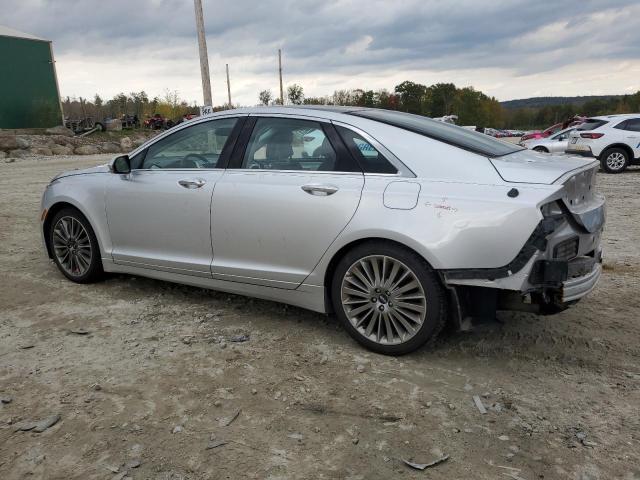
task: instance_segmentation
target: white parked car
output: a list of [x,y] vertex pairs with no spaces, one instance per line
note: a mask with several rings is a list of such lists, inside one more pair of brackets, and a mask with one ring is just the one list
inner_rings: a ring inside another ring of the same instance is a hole
[[608,173],[619,173],[624,171],[629,165],[640,164],[640,114],[625,114],[594,117],[588,119],[574,130],[570,135],[567,153],[576,154],[597,158],[600,162],[603,170]]
[[545,138],[538,138],[527,140],[520,142],[520,145],[532,150],[545,153],[563,154],[567,148],[569,135],[576,127],[571,127]]
[[593,289],[601,273],[601,234],[604,222],[604,199],[595,192],[597,162],[578,158],[545,156],[453,125],[406,113],[353,107],[297,108],[274,107],[223,111],[176,126],[106,165],[58,174],[45,189],[42,201],[42,233],[48,254],[66,277],[79,284],[97,280],[105,272],[127,273],[284,302],[320,312],[335,312],[351,336],[368,348],[386,354],[406,354],[436,336],[448,322],[458,329],[469,328],[472,319],[495,316],[496,310],[524,310],[547,314],[567,308]]

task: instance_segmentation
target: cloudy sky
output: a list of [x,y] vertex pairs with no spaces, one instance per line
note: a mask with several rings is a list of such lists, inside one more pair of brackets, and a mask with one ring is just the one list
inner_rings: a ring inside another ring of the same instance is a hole
[[[307,96],[324,95],[343,88],[391,89],[407,78],[424,84],[452,82],[459,86],[472,86],[502,100],[540,96],[616,94],[640,91],[640,3],[636,0],[553,0],[440,0],[203,0],[214,101],[214,105],[226,102],[225,62],[230,65],[233,103],[256,105],[259,90],[268,89],[277,92],[277,48],[283,48],[284,84],[301,83]],[[193,0],[0,0],[1,24],[52,40],[62,95],[92,97],[96,93],[107,99],[117,93],[144,90],[153,97],[166,89],[177,90],[182,98],[200,104],[202,100]]]

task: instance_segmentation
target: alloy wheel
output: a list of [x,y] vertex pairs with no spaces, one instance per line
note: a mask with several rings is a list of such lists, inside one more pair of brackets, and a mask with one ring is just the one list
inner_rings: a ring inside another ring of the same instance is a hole
[[60,266],[70,275],[74,277],[79,277],[83,275],[88,271],[91,264],[92,256],[91,242],[87,231],[80,221],[73,217],[69,216],[64,216],[59,219],[55,225],[53,231],[53,244],[54,252]]
[[626,158],[622,153],[618,152],[613,152],[607,156],[606,161],[607,166],[612,170],[619,170],[623,168],[626,162]]
[[416,274],[405,264],[391,257],[382,255],[371,255],[360,259],[351,265],[344,276],[341,287],[341,300],[344,311],[351,324],[364,337],[377,343],[388,345],[404,343],[417,334],[424,322],[427,310],[426,294]]

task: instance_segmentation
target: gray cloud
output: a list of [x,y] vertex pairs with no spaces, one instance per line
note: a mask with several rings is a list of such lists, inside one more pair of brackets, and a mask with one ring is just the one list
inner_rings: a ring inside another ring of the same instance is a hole
[[[319,87],[340,84],[340,78],[360,76],[366,88],[380,74],[395,78],[400,71],[422,72],[429,78],[438,72],[447,72],[451,77],[468,76],[469,70],[503,69],[516,78],[563,70],[572,64],[623,61],[638,62],[640,6],[633,0],[610,0],[606,3],[590,0],[552,1],[470,1],[407,0],[401,1],[313,0],[203,1],[210,57],[216,71],[218,63],[230,63],[238,82],[238,96],[243,100],[257,95],[252,89],[262,87],[265,78],[274,74],[275,50],[284,48],[287,76],[312,80]],[[120,64],[135,72],[137,82],[145,83],[145,72],[166,76],[168,87],[182,89],[197,95],[197,75],[192,74],[197,59],[193,7],[191,0],[2,0],[3,24],[53,40],[58,62],[75,66],[76,71],[65,74],[78,89],[100,87],[99,79],[85,79],[85,87],[76,79],[84,65],[104,65],[109,68]],[[124,83],[119,90],[133,90],[135,86],[126,84],[127,72],[120,72]],[[619,91],[624,87],[612,85],[612,90]]]

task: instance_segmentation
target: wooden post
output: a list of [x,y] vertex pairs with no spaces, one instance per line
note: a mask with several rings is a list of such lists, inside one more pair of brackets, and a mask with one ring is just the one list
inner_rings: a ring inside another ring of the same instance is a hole
[[204,25],[203,13],[201,0],[194,0],[195,15],[199,49],[200,63],[202,82],[204,106],[212,106],[212,96],[210,78],[208,57]]
[[229,66],[227,63],[226,66],[227,85],[228,93],[228,103],[230,110],[232,107],[231,95],[230,86],[229,70]]
[[280,95],[281,105],[284,105],[284,95],[283,91],[282,72],[282,71],[281,48],[278,51],[279,71],[279,75]]

